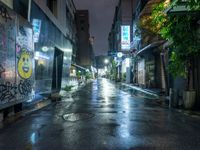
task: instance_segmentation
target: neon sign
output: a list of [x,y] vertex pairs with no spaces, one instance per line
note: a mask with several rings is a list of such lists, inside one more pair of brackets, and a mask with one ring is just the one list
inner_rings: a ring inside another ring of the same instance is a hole
[[125,25],[121,26],[121,49],[124,50],[129,50],[130,48],[130,26],[128,25]]

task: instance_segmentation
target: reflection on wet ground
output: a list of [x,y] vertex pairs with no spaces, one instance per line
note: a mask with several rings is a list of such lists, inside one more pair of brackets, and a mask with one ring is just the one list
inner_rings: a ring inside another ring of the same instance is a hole
[[81,120],[88,119],[94,116],[93,114],[87,113],[72,113],[68,114],[64,114],[63,117],[64,120],[73,122]]
[[121,90],[125,92],[130,94],[131,96],[135,96],[140,98],[153,99],[154,99],[154,100],[159,98],[160,97],[151,94],[145,93],[139,90],[129,87],[125,86],[126,85],[119,84],[117,87]]
[[196,118],[191,118],[180,113],[161,106],[156,102],[157,100],[150,96],[112,82],[105,79],[98,79],[100,80],[95,80],[70,96],[65,97],[62,101],[54,103],[46,108],[31,114],[0,130],[0,149],[5,150],[33,149],[44,150],[48,149],[55,150],[76,149],[74,150],[91,149],[110,149],[155,150],[200,150],[200,120]]

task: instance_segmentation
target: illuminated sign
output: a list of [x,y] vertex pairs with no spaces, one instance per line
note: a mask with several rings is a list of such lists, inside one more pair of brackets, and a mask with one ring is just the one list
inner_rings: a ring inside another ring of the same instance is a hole
[[123,54],[122,52],[118,52],[117,55],[118,58],[120,58],[124,55]]
[[41,20],[37,19],[33,19],[32,22],[33,29],[34,33],[33,38],[34,38],[34,42],[37,43],[39,40],[40,31],[41,27]]
[[124,26],[121,26],[121,49],[124,50],[129,50],[130,48],[130,26],[126,25],[122,25]]
[[38,51],[36,51],[35,54],[35,60],[39,60],[39,58],[49,60],[51,58],[49,56],[45,54]]

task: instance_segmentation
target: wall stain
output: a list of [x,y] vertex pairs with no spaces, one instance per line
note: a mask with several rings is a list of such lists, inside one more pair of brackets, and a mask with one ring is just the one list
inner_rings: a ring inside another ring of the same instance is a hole
[[12,18],[11,18],[9,13],[8,12],[7,8],[0,4],[0,16],[5,19],[6,23],[8,20],[12,20]]

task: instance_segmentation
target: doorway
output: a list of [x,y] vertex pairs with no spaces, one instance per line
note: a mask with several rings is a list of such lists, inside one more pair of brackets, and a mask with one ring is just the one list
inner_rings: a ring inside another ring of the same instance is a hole
[[63,58],[64,52],[55,47],[54,58],[53,63],[53,67],[52,82],[52,92],[59,92],[61,89],[62,73],[63,63]]

